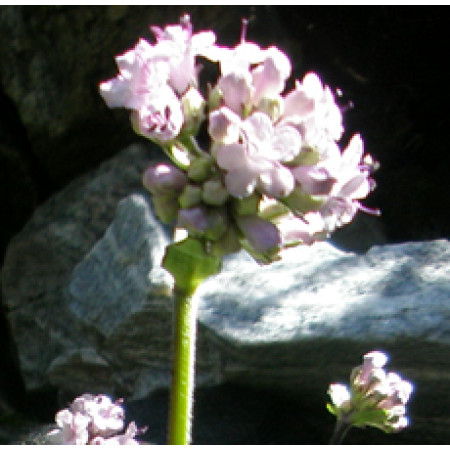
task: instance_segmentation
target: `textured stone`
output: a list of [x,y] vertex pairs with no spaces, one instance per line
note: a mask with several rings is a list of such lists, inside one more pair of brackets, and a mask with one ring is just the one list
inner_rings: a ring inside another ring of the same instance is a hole
[[56,357],[64,353],[61,349],[67,348],[72,349],[75,343],[89,347],[89,342],[75,323],[70,323],[66,305],[64,301],[65,291],[73,269],[103,234],[114,216],[117,203],[124,197],[133,192],[141,192],[141,173],[155,155],[161,156],[159,152],[152,152],[152,146],[135,145],[126,149],[111,160],[101,165],[98,169],[75,180],[62,191],[52,197],[38,209],[19,234],[12,239],[6,253],[2,275],[2,288],[3,300],[12,334],[19,353],[18,357],[27,389],[39,388],[48,383],[46,374],[48,366]]
[[[300,247],[286,251],[283,260],[261,268],[243,252],[226,259],[222,273],[205,281],[195,295],[199,305],[197,380],[200,395],[209,387],[233,384],[255,391],[276,392],[277,398],[302,398],[307,393],[309,401],[323,403],[327,385],[333,381],[346,381],[351,368],[359,363],[362,354],[376,348],[384,350],[392,356],[390,367],[412,381],[416,388],[411,415],[419,422],[425,417],[445,417],[449,396],[448,369],[450,334],[448,297],[450,293],[449,275],[450,246],[447,240],[376,246],[363,255],[340,250],[329,243],[319,243],[310,247]],[[120,202],[110,225],[102,236],[65,278],[55,293],[45,292],[43,279],[39,297],[29,302],[15,302],[9,317],[17,344],[22,372],[28,389],[33,390],[51,384],[67,395],[90,391],[100,391],[136,399],[155,399],[169,385],[171,320],[170,279],[159,267],[164,246],[168,241],[165,231],[155,219],[146,196],[136,192]],[[215,442],[203,425],[198,442]],[[152,418],[142,425],[157,426]],[[244,433],[235,439],[254,439]],[[211,390],[212,399],[222,391]],[[265,420],[266,412],[256,420]],[[7,293],[14,292],[10,284]]]

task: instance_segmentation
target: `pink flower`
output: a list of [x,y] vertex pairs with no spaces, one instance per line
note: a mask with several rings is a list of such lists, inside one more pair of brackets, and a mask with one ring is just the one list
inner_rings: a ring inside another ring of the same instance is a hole
[[216,37],[212,31],[206,31],[194,34],[189,15],[185,14],[180,20],[180,25],[169,25],[162,29],[156,26],[152,26],[151,29],[155,35],[157,40],[156,48],[161,55],[168,56],[169,70],[169,84],[178,94],[182,94],[187,90],[189,86],[197,86],[197,77],[199,69],[195,62],[196,55],[205,56],[210,54],[213,49]]
[[322,146],[327,141],[337,141],[341,138],[343,131],[341,111],[335,102],[334,96],[328,86],[323,86],[319,77],[314,73],[310,72],[305,75],[301,84],[297,80],[295,89],[287,94],[285,98],[283,120],[299,128],[304,139],[304,145],[313,146]]
[[222,107],[211,112],[209,118],[208,131],[212,139],[223,144],[230,144],[238,142],[241,129],[241,121],[240,117],[227,107]]
[[55,421],[59,428],[50,432],[48,436],[51,442],[60,445],[87,445],[89,438],[89,433],[88,429],[90,422],[90,418],[82,413],[80,412],[72,412],[68,409],[63,409],[56,414]]
[[110,108],[117,108],[121,107],[129,109],[138,110],[148,102],[149,94],[156,91],[168,81],[169,77],[170,69],[167,56],[157,54],[154,47],[145,40],[141,38],[134,48],[116,57],[116,62],[119,69],[119,73],[116,77],[99,84],[100,93]]
[[252,98],[252,103],[257,105],[260,100],[265,97],[270,98],[274,98],[284,90],[286,81],[289,77],[291,72],[291,64],[288,57],[276,47],[270,47],[264,51],[264,59],[261,64],[252,70],[252,74],[254,90]]
[[301,218],[295,216],[291,214],[281,218],[276,225],[280,232],[282,239],[283,248],[294,246],[300,243],[308,245],[312,245],[316,241],[324,239],[327,235],[324,231],[324,223],[320,214],[316,212],[311,212],[306,214]]
[[359,209],[369,212],[373,214],[378,214],[377,211],[370,210],[361,205],[358,200],[365,198],[374,187],[373,180],[369,177],[371,168],[363,163],[363,142],[359,134],[355,134],[352,138],[347,147],[339,158],[335,160],[329,160],[328,169],[332,177],[336,180],[329,194],[329,198],[322,207],[320,211],[327,225],[327,229],[331,231],[351,221]]
[[179,134],[183,125],[184,118],[180,101],[175,95],[171,88],[164,84],[157,92],[151,93],[144,97],[145,101],[141,107],[132,114],[132,122],[137,133],[154,140],[165,142],[172,140]]
[[299,153],[301,141],[300,136],[294,128],[282,125],[274,127],[268,116],[263,113],[255,112],[242,123],[241,130],[243,142],[218,147],[216,155],[218,165],[227,171],[225,178],[225,184],[231,195],[241,198],[252,194],[255,188],[271,197],[279,198],[287,196],[294,188],[295,180],[290,170],[282,164],[294,158]]

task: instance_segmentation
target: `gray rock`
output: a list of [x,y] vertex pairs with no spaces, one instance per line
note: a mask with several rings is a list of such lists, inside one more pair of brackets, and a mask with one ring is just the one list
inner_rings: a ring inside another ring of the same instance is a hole
[[27,389],[38,389],[48,384],[47,369],[54,359],[64,354],[64,350],[91,346],[75,322],[71,322],[70,312],[64,300],[66,288],[75,267],[103,234],[114,216],[118,201],[133,192],[142,192],[141,181],[142,172],[154,155],[160,155],[160,151],[151,153],[152,146],[134,145],[121,152],[113,159],[101,165],[98,169],[75,180],[62,191],[52,197],[38,209],[19,234],[12,239],[6,252],[2,272],[2,288],[3,302],[16,346],[23,376]]
[[[450,331],[447,319],[450,312],[447,301],[450,290],[448,279],[449,243],[445,240],[376,247],[364,255],[340,251],[327,242],[286,251],[282,261],[262,268],[242,253],[228,259],[221,274],[206,281],[196,293],[199,302],[198,385],[205,385],[236,380],[254,385],[298,388],[310,376],[314,383],[323,383],[330,374],[322,369],[329,365],[346,372],[364,352],[380,345],[394,353],[398,363],[411,373],[420,374],[415,354],[400,353],[414,342],[416,352],[424,352],[432,345],[449,346]],[[60,388],[72,391],[92,390],[101,386],[109,392],[119,392],[139,398],[167,385],[169,378],[171,321],[169,289],[170,281],[158,267],[167,241],[164,231],[154,219],[148,202],[137,194],[120,202],[113,222],[102,238],[76,267],[65,287],[63,298],[53,299],[53,307],[59,311],[58,318],[47,316],[46,322],[60,338],[46,341],[48,359],[44,377]],[[30,321],[29,312],[21,308],[15,311],[14,321]],[[29,347],[21,347],[20,352],[24,361],[32,362]],[[68,333],[61,323],[71,323],[76,332]],[[435,355],[432,364],[438,364],[443,356]],[[33,320],[38,311],[33,307]],[[46,313],[41,309],[41,322]]]

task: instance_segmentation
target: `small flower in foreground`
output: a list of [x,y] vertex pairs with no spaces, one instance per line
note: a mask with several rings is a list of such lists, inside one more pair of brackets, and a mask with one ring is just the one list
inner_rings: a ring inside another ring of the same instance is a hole
[[98,395],[85,394],[76,398],[69,407],[60,411],[56,415],[55,420],[58,427],[47,434],[50,443],[64,445],[97,445],[102,444],[137,445],[140,443],[134,439],[139,432],[134,422],[130,423],[124,433],[120,434],[124,426],[124,420],[125,414],[120,401],[112,402],[110,398],[105,395]]
[[378,428],[388,433],[402,430],[409,424],[406,414],[406,405],[414,388],[411,383],[403,379],[396,373],[392,372],[386,373],[383,367],[387,362],[388,358],[383,352],[373,351],[364,355],[364,360],[362,365],[355,367],[352,371],[350,379],[350,389],[342,384],[332,383],[329,388],[328,393],[331,399],[331,403],[327,405],[328,410],[337,417],[337,429],[344,427],[361,427],[370,426]]

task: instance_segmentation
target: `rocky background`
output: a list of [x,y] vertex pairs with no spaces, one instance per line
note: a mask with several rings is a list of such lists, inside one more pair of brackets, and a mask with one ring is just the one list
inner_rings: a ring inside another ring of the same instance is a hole
[[[447,133],[449,128],[447,73],[442,62],[448,53],[446,12],[440,7],[371,7],[39,6],[1,6],[0,13],[0,186],[2,282],[2,312],[0,316],[0,439],[7,444],[32,425],[51,422],[58,407],[85,388],[100,389],[129,398],[128,414],[149,427],[148,440],[163,444],[166,415],[170,315],[167,282],[157,265],[167,234],[153,219],[151,206],[140,185],[140,174],[151,158],[161,158],[161,152],[133,134],[126,111],[108,109],[98,94],[97,83],[116,74],[114,56],[133,46],[139,36],[151,38],[147,25],[176,23],[181,13],[190,12],[195,29],[215,29],[220,42],[233,46],[239,39],[241,17],[250,18],[248,37],[264,46],[275,44],[292,57],[294,75],[300,79],[305,71],[316,70],[326,83],[343,91],[342,104],[355,104],[344,116],[348,134],[361,131],[368,151],[382,163],[376,175],[378,186],[366,205],[383,209],[381,219],[363,216],[333,237],[334,245],[327,244],[295,254],[283,264],[262,272],[241,255],[228,262],[229,273],[207,285],[201,294],[199,372],[194,443],[325,443],[334,419],[325,411],[327,382],[344,380],[363,353],[379,345],[392,355],[392,367],[414,381],[418,389],[412,405],[413,427],[399,435],[386,437],[377,431],[351,432],[348,442],[440,444],[448,442],[449,294],[449,222]],[[287,277],[285,287],[259,295],[256,287],[281,274]],[[104,308],[105,301],[113,302],[114,308]],[[225,292],[217,286],[233,286]]]

